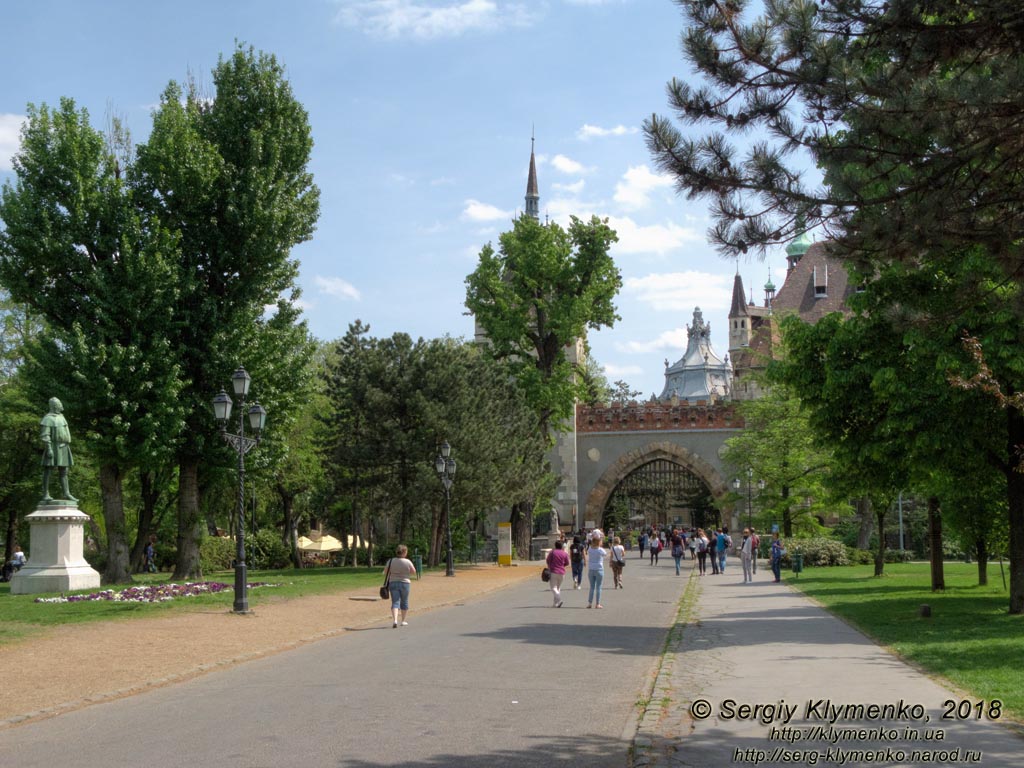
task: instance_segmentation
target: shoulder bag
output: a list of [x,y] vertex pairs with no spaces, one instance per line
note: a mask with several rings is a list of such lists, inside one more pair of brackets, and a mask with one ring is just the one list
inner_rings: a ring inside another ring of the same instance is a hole
[[381,600],[385,600],[390,597],[389,582],[389,578],[391,562],[390,558],[387,566],[383,584],[380,588],[379,592]]

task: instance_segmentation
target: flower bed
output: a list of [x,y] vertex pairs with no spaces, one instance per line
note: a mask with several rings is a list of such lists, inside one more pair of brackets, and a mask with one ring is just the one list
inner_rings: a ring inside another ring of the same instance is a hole
[[[35,603],[67,603],[104,600],[108,601],[145,603],[164,602],[180,598],[217,593],[228,590],[233,591],[233,585],[217,582],[193,582],[195,583],[153,585],[142,587],[130,587],[120,591],[104,590],[96,593],[35,599]],[[264,587],[274,587],[280,585],[261,582],[248,583],[248,589]]]

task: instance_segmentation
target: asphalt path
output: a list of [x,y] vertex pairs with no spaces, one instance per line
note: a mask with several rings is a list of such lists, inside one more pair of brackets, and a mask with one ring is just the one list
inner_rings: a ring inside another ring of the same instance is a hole
[[[0,764],[29,768],[108,768],[112,766],[252,768],[291,766],[452,766],[625,766],[637,722],[637,702],[649,689],[689,573],[676,577],[670,557],[654,568],[633,553],[627,562],[623,590],[604,590],[604,610],[586,609],[586,590],[564,589],[564,608],[551,608],[551,595],[539,578],[540,564],[520,565],[538,570],[538,578],[462,604],[417,615],[414,583],[409,627],[392,628],[390,619],[293,650],[179,684],[0,731]],[[88,660],[55,661],[54,675],[62,663],[84,663]],[[238,617],[238,631],[244,631],[244,617]]]

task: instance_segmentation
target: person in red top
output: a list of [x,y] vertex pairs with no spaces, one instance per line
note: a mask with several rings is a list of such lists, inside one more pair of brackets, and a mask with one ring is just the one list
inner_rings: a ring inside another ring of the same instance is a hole
[[561,597],[561,588],[566,569],[571,563],[568,555],[563,548],[563,542],[560,540],[555,542],[555,548],[548,554],[546,561],[550,574],[549,584],[553,595],[553,607],[560,608],[563,604]]

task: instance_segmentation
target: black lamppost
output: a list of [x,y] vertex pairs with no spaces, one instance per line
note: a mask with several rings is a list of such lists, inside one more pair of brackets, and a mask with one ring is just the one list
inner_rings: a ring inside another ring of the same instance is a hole
[[[244,531],[245,502],[244,495],[244,455],[257,445],[266,421],[266,410],[257,402],[246,410],[246,402],[251,378],[243,368],[239,367],[231,377],[234,392],[240,399],[238,414],[238,434],[226,431],[232,408],[232,400],[223,389],[213,400],[215,417],[219,423],[222,437],[238,452],[238,506],[237,513],[235,575],[233,613],[245,614],[249,612],[247,596],[247,570],[245,562]],[[245,436],[245,419],[246,413],[255,438]]]
[[[752,468],[748,467],[747,474],[748,518],[747,528],[752,527],[752,498],[753,472]],[[733,480],[733,488],[738,492],[742,486],[741,480],[738,477]],[[763,491],[766,485],[765,481],[762,479],[758,481],[759,491]]]
[[435,460],[435,468],[441,480],[445,491],[446,505],[446,542],[447,546],[446,569],[446,576],[454,577],[454,569],[451,530],[450,509],[450,491],[456,470],[456,461],[450,457],[451,451],[450,445],[445,441],[440,448],[440,453]]

